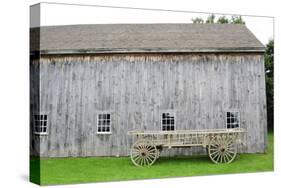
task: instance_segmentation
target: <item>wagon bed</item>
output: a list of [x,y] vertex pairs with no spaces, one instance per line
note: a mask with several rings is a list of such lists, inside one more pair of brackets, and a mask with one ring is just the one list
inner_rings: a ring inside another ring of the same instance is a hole
[[207,149],[207,152],[211,160],[215,163],[229,163],[233,161],[236,156],[237,152],[237,144],[245,144],[245,136],[246,130],[242,128],[234,128],[232,129],[215,129],[193,130],[160,131],[151,130],[149,131],[129,131],[128,134],[132,136],[136,140],[131,149],[130,155],[133,163],[137,166],[150,166],[158,159],[163,148],[186,147],[201,146]]

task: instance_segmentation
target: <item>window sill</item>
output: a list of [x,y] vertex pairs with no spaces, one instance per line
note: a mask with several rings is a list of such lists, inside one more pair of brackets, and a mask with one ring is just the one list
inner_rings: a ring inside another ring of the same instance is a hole
[[43,133],[37,132],[33,132],[34,135],[43,136],[47,136],[49,134],[47,133]]
[[96,132],[97,135],[111,135],[113,133],[111,132]]

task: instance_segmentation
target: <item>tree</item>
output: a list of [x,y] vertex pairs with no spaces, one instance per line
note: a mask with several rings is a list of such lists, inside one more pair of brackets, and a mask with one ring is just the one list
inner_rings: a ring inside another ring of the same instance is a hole
[[236,24],[245,24],[244,20],[243,22],[242,16],[232,16],[231,19],[231,23]]
[[228,24],[229,22],[228,18],[226,16],[222,16],[218,18],[217,23],[224,24]]
[[204,20],[200,17],[195,17],[197,18],[193,18],[192,21],[194,24],[203,24],[204,22]]
[[213,14],[209,15],[206,21],[206,23],[210,23],[208,24],[212,23],[211,24],[214,23],[215,23],[215,16],[216,15]]
[[266,88],[266,92],[267,110],[267,120],[268,128],[271,130],[273,130],[274,126],[274,42],[273,40],[269,40],[268,44],[266,46],[265,54],[264,58],[265,62],[265,72]]
[[220,16],[216,21],[215,17],[216,18],[214,14],[210,14],[212,15],[209,15],[205,21],[200,17],[193,18],[192,21],[195,24],[211,24],[215,23],[222,24],[245,24],[245,22],[242,18],[242,16],[232,16],[230,19],[225,16]]

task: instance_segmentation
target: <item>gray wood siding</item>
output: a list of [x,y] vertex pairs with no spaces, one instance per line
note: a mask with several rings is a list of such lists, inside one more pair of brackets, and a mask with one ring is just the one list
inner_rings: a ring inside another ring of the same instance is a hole
[[[173,109],[176,113],[176,129],[199,129],[226,128],[226,110],[236,110],[240,112],[241,127],[245,127],[248,131],[247,138],[247,147],[241,150],[248,153],[264,152],[266,145],[266,105],[263,54],[230,53],[228,54],[138,54],[67,56],[43,56],[40,60],[40,112],[48,115],[48,136],[40,136],[40,155],[48,157],[85,156],[121,156],[128,155],[132,139],[126,134],[128,130],[160,130],[160,112]],[[98,111],[112,111],[112,135],[98,135],[96,121]],[[205,151],[201,148],[192,148],[190,149],[180,149],[164,150],[163,155],[199,154]],[[39,135],[32,137],[38,140]]]

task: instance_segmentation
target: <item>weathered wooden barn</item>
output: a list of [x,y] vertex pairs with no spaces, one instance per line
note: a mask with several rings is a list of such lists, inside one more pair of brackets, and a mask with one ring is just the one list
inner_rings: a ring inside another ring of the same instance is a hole
[[[92,156],[128,156],[132,140],[126,133],[130,130],[162,130],[167,131],[197,129],[209,129],[242,127],[247,129],[247,146],[241,150],[248,153],[266,152],[267,140],[266,103],[264,65],[264,47],[248,29],[245,25],[234,24],[113,24],[109,25],[86,25],[48,26],[31,29],[30,58],[30,139],[31,155],[46,157]],[[200,148],[176,149],[164,151],[162,155],[188,155],[206,152]]]

